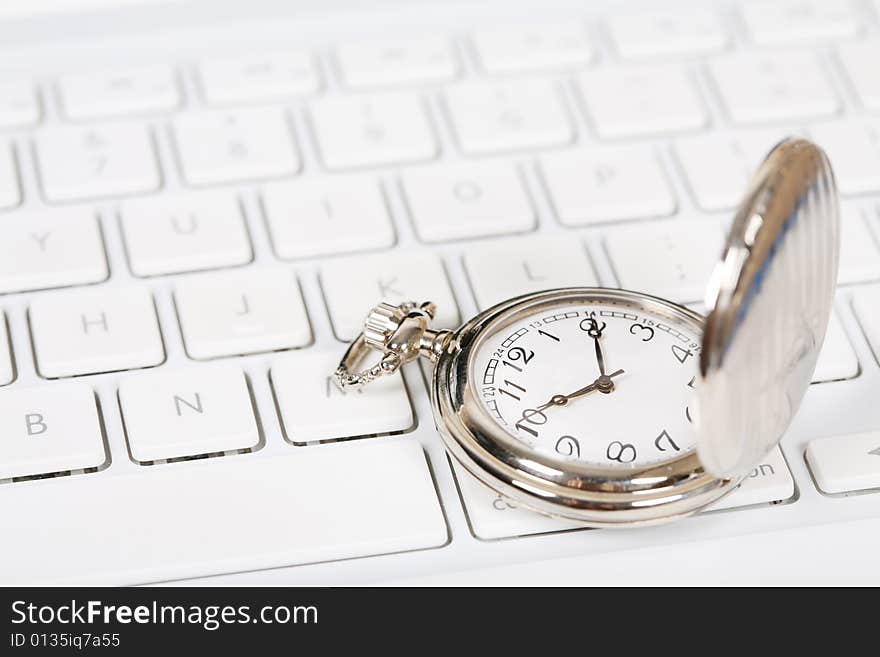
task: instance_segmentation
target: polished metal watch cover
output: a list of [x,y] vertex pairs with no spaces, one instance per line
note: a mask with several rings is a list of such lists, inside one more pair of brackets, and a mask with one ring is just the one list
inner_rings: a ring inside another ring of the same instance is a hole
[[744,476],[776,445],[794,416],[811,381],[829,320],[838,268],[839,238],[839,209],[834,177],[828,159],[819,147],[803,139],[787,139],[774,148],[757,171],[736,214],[721,259],[714,272],[706,299],[707,312],[700,363],[701,382],[698,388],[698,456],[705,468],[718,477]]

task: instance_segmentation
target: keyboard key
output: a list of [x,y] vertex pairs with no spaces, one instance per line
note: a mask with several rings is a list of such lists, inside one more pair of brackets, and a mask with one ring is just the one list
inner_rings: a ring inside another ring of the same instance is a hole
[[[548,517],[518,506],[512,502],[506,500],[482,484],[477,479],[455,464],[453,469],[472,533],[479,539],[489,540],[585,529],[582,525],[575,522]],[[795,493],[793,478],[778,446],[744,480],[739,487],[707,509],[711,511],[759,505],[789,500]]]
[[299,287],[293,274],[286,269],[276,270],[222,272],[186,277],[175,284],[175,302],[187,353],[191,358],[205,359],[293,348],[305,346],[311,341],[311,330]]
[[292,182],[281,182],[264,185],[262,194],[263,206],[276,254],[282,260],[391,247],[394,243],[395,235],[381,187],[373,177],[349,177],[315,178]]
[[416,38],[349,43],[340,46],[335,53],[343,82],[350,87],[360,89],[419,83],[443,82],[458,77],[459,64],[446,39],[434,37]]
[[469,163],[410,170],[402,175],[402,186],[419,238],[426,242],[439,242],[457,239],[530,231],[535,227],[535,214],[517,171],[513,166],[505,163]]
[[0,83],[0,129],[33,126],[39,122],[42,114],[41,106],[34,87],[31,83],[25,80],[8,77]]
[[30,326],[38,372],[44,377],[55,378],[155,366],[164,361],[164,349],[152,297],[146,289],[129,287],[85,290],[38,296],[31,301],[29,311]]
[[582,73],[578,78],[582,97],[588,115],[597,134],[603,138],[625,137],[694,130],[701,128],[709,121],[705,110],[690,80],[680,66],[663,64],[634,67],[606,67]]
[[880,191],[880,121],[854,121],[850,119],[817,124],[810,127],[810,133],[816,143],[826,151],[833,165],[835,176],[840,192],[844,194],[859,194]]
[[303,351],[289,353],[276,359],[271,367],[271,379],[286,439],[296,444],[377,435],[408,430],[415,424],[412,408],[400,373],[385,377],[363,388],[340,390],[332,379],[342,353],[335,350],[327,352]]
[[36,387],[3,389],[0,393],[0,433],[4,437],[0,444],[0,480],[101,467],[107,460],[100,418],[97,410],[95,394],[89,386],[77,382],[63,385],[45,385]]
[[812,440],[807,445],[805,457],[818,487],[823,493],[836,494],[880,488],[880,432],[872,431],[863,433],[834,436]]
[[10,350],[11,344],[8,329],[8,324],[4,315],[0,314],[0,386],[4,386],[14,381],[16,373],[12,354]]
[[634,13],[612,16],[607,22],[610,35],[618,52],[625,58],[646,58],[661,55],[697,54],[714,52],[725,48],[729,42],[729,36],[721,25],[717,14],[708,10],[694,9],[688,12],[659,10],[648,13]]
[[591,63],[596,55],[583,26],[577,23],[541,23],[527,26],[514,26],[476,31],[473,36],[473,43],[481,65],[487,73],[500,74],[530,72],[578,67]]
[[678,220],[674,222],[660,222],[618,229],[608,232],[605,241],[606,249],[617,276],[621,288],[641,291],[661,297],[686,302],[703,300],[711,274],[720,255],[724,237],[719,225],[712,220]]
[[101,232],[96,218],[91,211],[83,208],[46,209],[35,212],[17,213],[3,218],[2,226],[3,238],[0,242],[0,293],[7,293],[100,282],[106,279],[109,274]]
[[203,96],[208,104],[220,106],[253,102],[274,101],[316,93],[322,85],[312,57],[304,50],[213,58],[202,62],[198,68],[199,80]]
[[880,231],[880,209],[864,205],[850,204],[842,204],[841,209],[840,260],[839,265],[838,282],[844,284],[869,281],[880,279],[880,254],[877,243],[868,226],[872,225]]
[[650,147],[640,146],[596,147],[587,150],[562,152],[544,156],[541,160],[541,171],[558,218],[564,225],[577,226],[610,221],[671,215],[676,209],[676,199],[654,153]]
[[706,511],[713,511],[786,501],[792,498],[795,493],[795,485],[790,471],[778,445],[748,474],[736,489],[709,507]]
[[876,359],[880,362],[880,286],[873,285],[855,288],[852,294],[852,305],[860,325],[870,345]]
[[350,342],[361,331],[365,317],[374,306],[383,301],[396,304],[405,301],[431,301],[437,304],[437,315],[433,324],[438,328],[456,328],[459,323],[458,309],[447,279],[443,265],[439,258],[428,252],[407,251],[342,259],[328,262],[321,267],[321,281],[328,309],[337,339]]
[[21,201],[21,195],[17,170],[14,154],[12,150],[9,146],[0,144],[0,210],[17,206]]
[[64,75],[58,81],[58,89],[63,112],[67,118],[76,120],[147,114],[172,110],[180,104],[180,94],[174,71],[166,67],[156,65],[106,71]]
[[811,52],[789,52],[768,54],[742,53],[727,55],[712,60],[708,65],[716,87],[730,117],[734,122],[743,124],[795,120],[805,118],[833,115],[839,110],[839,102],[823,73],[818,61]]
[[859,362],[845,331],[836,313],[832,312],[824,343],[820,353],[812,379],[812,383],[818,383],[850,379],[859,375]]
[[584,246],[569,236],[530,236],[471,248],[464,255],[464,262],[473,291],[480,309],[485,309],[497,303],[519,295],[557,287],[594,286],[598,283]]
[[142,463],[229,451],[254,449],[261,441],[246,377],[236,366],[214,364],[187,369],[166,369],[132,375],[122,381],[118,392],[130,456],[137,462]]
[[[148,472],[116,472],[111,481],[101,476],[80,477],[75,486],[64,480],[40,482],[40,540],[33,540],[33,487],[13,485],[4,490],[4,557],[0,565],[0,581],[23,584],[68,582],[129,584],[258,569],[439,547],[448,542],[448,531],[424,451],[416,441],[394,440],[290,450],[288,454],[248,455],[227,459],[211,459],[151,468]],[[113,517],[113,522],[95,522],[96,513],[118,505],[124,500],[128,511]]]
[[446,90],[445,98],[451,121],[461,149],[467,154],[477,155],[566,144],[574,138],[573,130],[556,88],[552,82],[538,80],[491,83],[472,82],[460,84]]
[[839,46],[838,57],[864,108],[875,111],[880,110],[880,76],[877,76],[876,62],[880,60],[880,40],[874,39]]
[[138,276],[149,276],[246,264],[252,259],[251,247],[238,199],[232,194],[225,192],[199,192],[127,201],[121,206],[120,215],[131,271]]
[[768,129],[729,134],[714,133],[680,138],[675,145],[675,153],[687,180],[688,186],[698,205],[703,209],[709,211],[732,209],[740,203],[747,189],[747,185],[757,167],[776,144],[793,132]]
[[319,99],[312,104],[311,120],[324,165],[329,169],[344,169],[427,160],[437,156],[438,147],[421,100],[414,94],[396,93]]
[[766,1],[742,3],[741,11],[746,28],[753,41],[763,45],[783,45],[841,38],[855,35],[860,30],[856,17],[846,2],[828,3],[815,0],[789,0],[770,2]]
[[181,114],[174,119],[173,130],[183,175],[187,183],[196,186],[288,176],[296,174],[300,167],[299,157],[293,142],[291,130],[283,111],[277,108],[256,108],[231,111],[204,111]]
[[154,191],[161,186],[161,178],[149,130],[142,125],[118,123],[77,127],[51,127],[38,132],[35,138],[36,151],[44,195],[51,202],[71,201],[116,196]]

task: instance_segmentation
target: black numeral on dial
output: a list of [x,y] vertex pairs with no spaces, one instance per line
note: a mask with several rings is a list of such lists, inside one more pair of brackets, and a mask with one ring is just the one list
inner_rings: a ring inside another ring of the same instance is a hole
[[670,447],[675,451],[680,451],[679,447],[673,440],[665,429],[657,436],[654,442],[656,448],[662,452],[668,451]]
[[680,363],[685,363],[689,357],[694,356],[693,352],[688,349],[685,349],[677,345],[672,345],[671,349],[673,354]]
[[560,437],[555,446],[556,452],[565,456],[573,456],[579,459],[580,455],[580,447],[576,438],[565,434],[564,436]]
[[643,342],[647,342],[654,338],[655,333],[654,328],[636,323],[630,326],[629,331],[632,335],[638,336]]
[[608,446],[606,450],[606,456],[609,460],[613,460],[623,463],[631,463],[636,459],[637,455],[636,448],[631,444],[625,444],[618,441],[613,441]]
[[522,417],[515,425],[516,429],[527,432],[535,437],[538,437],[538,431],[528,425],[544,425],[547,421],[547,417],[543,412],[536,409],[525,409],[522,413]]

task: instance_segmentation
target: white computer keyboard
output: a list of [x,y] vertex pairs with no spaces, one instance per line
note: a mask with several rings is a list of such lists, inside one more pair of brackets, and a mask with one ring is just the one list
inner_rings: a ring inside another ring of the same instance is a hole
[[[631,549],[880,518],[880,494],[855,494],[880,488],[880,307],[880,118],[878,4],[805,1],[597,10],[567,4],[394,7],[340,12],[199,27],[154,10],[156,26],[145,31],[122,12],[118,31],[85,42],[74,35],[8,46],[0,79],[0,481],[0,522],[4,528],[0,582],[146,582],[250,571],[233,581],[360,583],[583,555],[595,556]],[[328,378],[367,309],[379,300],[432,299],[448,327],[502,299],[533,290],[577,284],[632,288],[699,305],[728,221],[751,171],[777,139],[791,133],[809,135],[829,151],[844,198],[839,300],[811,390],[792,431],[740,489],[697,518],[654,531],[591,532],[512,507],[451,466],[434,431],[423,373],[415,368],[361,392],[342,394]]]

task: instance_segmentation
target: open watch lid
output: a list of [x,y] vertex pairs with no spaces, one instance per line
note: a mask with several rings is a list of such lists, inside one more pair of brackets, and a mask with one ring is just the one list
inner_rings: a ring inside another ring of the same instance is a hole
[[794,138],[779,143],[759,167],[736,214],[721,257],[712,276],[706,300],[708,313],[704,331],[697,396],[698,457],[708,472],[721,478],[747,474],[779,441],[794,416],[811,381],[830,316],[837,275],[839,246],[839,213],[837,192],[832,169],[824,152],[809,141]]

